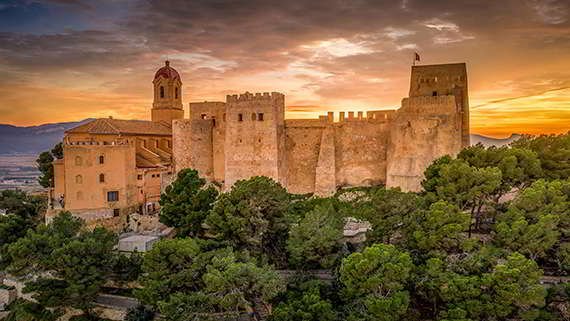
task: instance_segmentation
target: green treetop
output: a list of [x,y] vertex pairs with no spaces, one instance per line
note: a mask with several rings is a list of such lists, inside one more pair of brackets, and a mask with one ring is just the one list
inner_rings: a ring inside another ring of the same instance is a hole
[[239,250],[247,250],[253,256],[268,260],[281,266],[285,264],[286,256],[286,242],[288,235],[289,223],[288,212],[290,196],[280,184],[269,178],[259,176],[236,182],[230,192],[221,194],[205,221],[209,228],[208,233],[212,234],[215,240]]
[[160,216],[160,222],[168,226],[175,227],[178,237],[191,236],[199,236],[203,235],[203,223],[215,200],[218,194],[217,190],[212,186],[206,187],[206,181],[198,176],[198,171],[191,169],[184,169],[178,173],[177,178],[172,184],[167,187],[165,193],[161,195],[160,202],[161,207]]
[[291,228],[290,234],[287,243],[287,248],[291,265],[300,269],[332,268],[341,254],[344,223],[344,219],[336,212],[332,204],[328,204],[318,205],[310,212],[296,225]]
[[344,297],[348,305],[348,320],[403,320],[409,306],[409,294],[406,289],[413,266],[412,261],[409,255],[396,249],[393,245],[376,244],[358,253],[355,253],[344,259],[340,268],[340,281],[344,287],[343,291]]

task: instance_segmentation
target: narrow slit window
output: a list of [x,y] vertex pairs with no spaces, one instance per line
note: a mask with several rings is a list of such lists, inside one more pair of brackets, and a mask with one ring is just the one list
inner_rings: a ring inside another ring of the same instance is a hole
[[160,88],[160,98],[164,98],[164,88],[162,85]]
[[175,88],[175,99],[178,99],[178,88]]

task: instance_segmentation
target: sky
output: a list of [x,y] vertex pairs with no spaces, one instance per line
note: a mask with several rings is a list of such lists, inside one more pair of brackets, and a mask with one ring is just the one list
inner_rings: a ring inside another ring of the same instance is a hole
[[399,108],[401,99],[408,95],[410,69],[415,51],[419,53],[422,64],[466,62],[468,67],[471,123],[471,132],[500,138],[515,133],[561,133],[570,130],[570,1],[565,0],[254,0],[0,0],[0,123],[24,126],[108,116],[125,119],[149,119],[152,100],[152,81],[154,73],[168,58],[182,76],[185,110],[191,101],[224,101],[227,94],[279,91],[286,94],[287,118],[313,118],[327,111],[355,111]]

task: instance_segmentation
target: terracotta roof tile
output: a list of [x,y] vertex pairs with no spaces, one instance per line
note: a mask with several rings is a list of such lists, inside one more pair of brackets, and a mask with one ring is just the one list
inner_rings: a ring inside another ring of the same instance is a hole
[[100,118],[66,131],[66,133],[77,133],[100,134],[135,135],[145,135],[172,136],[172,131],[171,124],[164,122],[157,122],[137,120],[125,120],[106,118]]
[[139,168],[145,168],[158,167],[162,165],[163,164],[156,163],[146,158],[140,154],[137,153],[136,156],[136,167]]

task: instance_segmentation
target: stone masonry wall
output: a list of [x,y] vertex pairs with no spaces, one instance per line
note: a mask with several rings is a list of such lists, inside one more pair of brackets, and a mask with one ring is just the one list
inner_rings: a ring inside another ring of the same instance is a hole
[[367,119],[348,121],[335,123],[336,167],[336,186],[370,186],[385,183],[386,179],[386,152],[389,136],[389,129],[390,121],[382,119],[381,120]]
[[287,182],[287,188],[292,193],[304,194],[305,193],[313,193],[315,189],[315,179],[317,163],[319,158],[322,133],[326,125],[317,119],[313,120],[286,120],[286,157],[290,167],[288,171]]
[[441,96],[451,95],[455,96],[456,112],[460,115],[461,123],[462,146],[466,147],[470,145],[470,135],[468,85],[467,68],[465,63],[454,63],[450,64],[426,65],[413,66],[411,72],[409,97],[432,96],[436,95]]
[[236,181],[254,176],[267,176],[283,183],[287,178],[280,175],[280,169],[284,168],[279,157],[284,153],[279,149],[284,147],[284,95],[276,92],[271,93],[255,94],[246,93],[239,96],[227,96],[226,114],[225,157],[225,189],[231,187]]
[[192,168],[198,170],[201,176],[209,180],[213,179],[212,130],[212,120],[175,120],[173,123],[173,152],[175,172],[185,168]]
[[208,119],[212,120],[212,160],[213,180],[220,182],[223,182],[225,178],[224,169],[225,171],[225,136],[226,114],[226,103],[222,102],[200,102],[198,103],[190,103],[190,119],[195,120]]
[[444,155],[455,155],[461,150],[461,116],[456,111],[455,96],[431,96],[407,98],[403,100],[401,109],[397,113],[391,125],[390,138],[387,155],[388,159],[386,187],[399,187],[406,191],[420,191],[424,171],[433,160]]
[[394,111],[370,111],[365,114],[360,112],[355,115],[351,111],[348,118],[344,117],[344,113],[340,113],[338,122],[334,122],[332,113],[315,120],[286,120],[287,146],[287,159],[290,165],[288,169],[288,190],[293,193],[316,193],[320,195],[331,195],[339,186],[367,186],[385,183],[386,177],[386,152],[388,143],[390,118]]
[[469,142],[469,119],[466,64],[413,66],[410,84],[410,98],[403,99],[401,108],[397,110],[382,110],[339,113],[337,117],[331,112],[316,119],[284,119],[284,96],[279,93],[228,95],[226,103],[216,102],[190,103],[190,120],[173,121],[173,150],[175,171],[189,167],[197,169],[203,177],[224,183],[224,190],[228,189],[238,180],[260,175],[271,177],[286,186],[291,193],[316,193],[322,195],[331,195],[338,187],[379,185],[384,183],[389,187],[400,187],[404,190],[419,191],[424,170],[433,160],[446,154],[454,155]]
[[323,130],[321,138],[319,156],[315,173],[315,181],[314,194],[321,196],[332,196],[336,191],[336,161],[335,152],[336,150],[334,129],[332,126],[328,126]]

